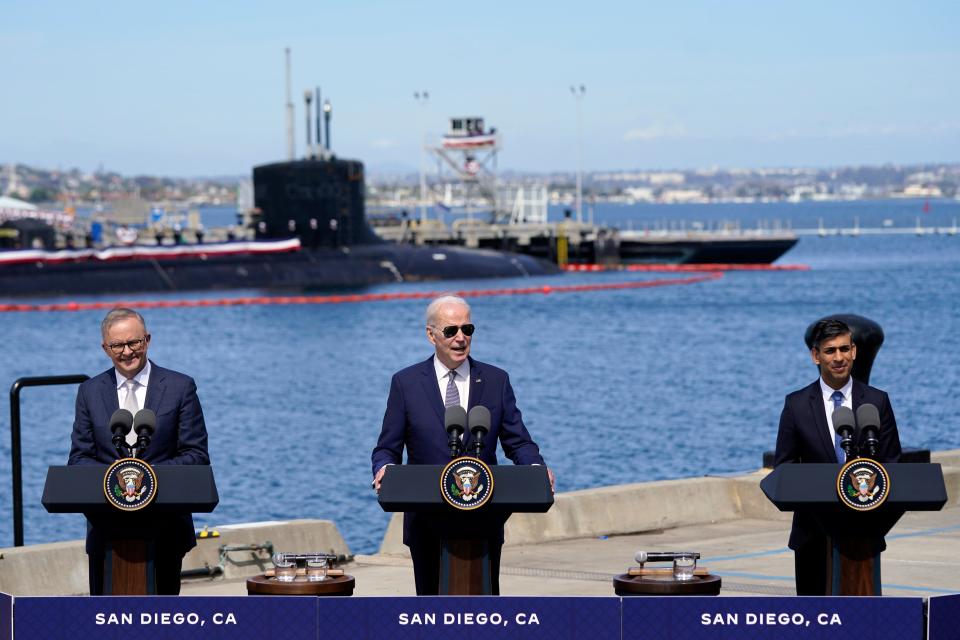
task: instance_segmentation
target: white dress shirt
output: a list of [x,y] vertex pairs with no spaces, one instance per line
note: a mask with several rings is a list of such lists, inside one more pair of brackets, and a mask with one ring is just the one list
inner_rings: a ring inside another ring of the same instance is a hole
[[[462,364],[455,369],[456,373],[455,383],[458,390],[460,400],[460,404],[466,411],[469,405],[469,386],[470,365],[469,360],[465,360]],[[445,399],[446,395],[446,391],[449,379],[449,369],[434,355],[434,364],[441,398]]]
[[[147,387],[151,369],[151,365],[148,359],[144,368],[136,375],[132,379],[139,383],[135,388],[135,394],[137,401],[137,405],[140,409],[144,409],[147,391]],[[123,408],[127,390],[125,384],[127,380],[119,371],[115,369],[115,373],[119,407]]]
[[832,420],[832,415],[835,409],[833,401],[831,397],[835,391],[840,391],[843,395],[842,406],[852,409],[852,375],[843,387],[838,390],[834,389],[825,383],[821,376],[819,380],[821,388],[831,443],[835,443],[835,431]]

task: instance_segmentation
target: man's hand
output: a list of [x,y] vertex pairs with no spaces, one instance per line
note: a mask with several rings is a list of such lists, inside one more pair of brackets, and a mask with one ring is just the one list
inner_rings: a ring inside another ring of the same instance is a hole
[[555,494],[555,485],[556,479],[555,475],[548,466],[547,470],[549,481],[550,481],[551,491]]
[[386,469],[388,465],[383,465],[377,472],[374,478],[373,483],[373,488],[378,494],[380,489],[382,479],[385,473]]

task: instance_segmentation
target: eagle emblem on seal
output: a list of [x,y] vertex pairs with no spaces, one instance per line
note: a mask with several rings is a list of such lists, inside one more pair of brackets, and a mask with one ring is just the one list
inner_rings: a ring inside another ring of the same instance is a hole
[[464,466],[454,472],[453,477],[461,498],[465,501],[473,500],[477,494],[482,493],[484,485],[478,481],[478,474],[477,470],[468,466]]
[[134,502],[142,497],[147,488],[142,486],[143,482],[144,474],[140,469],[131,466],[119,469],[116,473],[119,482],[115,492],[121,493],[119,497],[129,503]]

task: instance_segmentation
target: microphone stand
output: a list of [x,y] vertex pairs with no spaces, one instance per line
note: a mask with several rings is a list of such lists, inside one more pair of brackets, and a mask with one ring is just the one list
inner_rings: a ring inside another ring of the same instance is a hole
[[483,439],[486,434],[485,430],[477,429],[472,432],[473,439],[472,448],[474,457],[480,458],[483,448]]
[[459,428],[453,427],[448,430],[448,444],[450,451],[451,459],[456,458],[460,456],[462,452],[462,445],[460,437],[462,432]]

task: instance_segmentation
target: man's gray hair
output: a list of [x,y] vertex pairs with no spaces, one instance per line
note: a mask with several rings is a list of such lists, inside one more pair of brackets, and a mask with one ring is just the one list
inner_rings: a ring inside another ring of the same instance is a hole
[[469,314],[471,306],[461,297],[449,294],[435,298],[428,306],[425,313],[426,325],[432,325],[441,306],[449,304],[454,304],[464,306]]
[[146,330],[146,324],[143,316],[133,309],[127,308],[119,307],[113,309],[106,315],[101,324],[101,334],[105,340],[107,333],[112,325],[123,320],[134,318],[138,319]]

